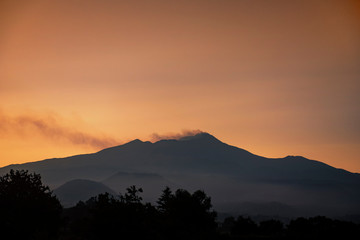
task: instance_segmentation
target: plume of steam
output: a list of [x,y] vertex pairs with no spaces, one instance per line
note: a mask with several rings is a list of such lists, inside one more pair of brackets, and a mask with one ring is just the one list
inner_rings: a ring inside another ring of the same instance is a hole
[[152,142],[156,142],[161,140],[176,139],[176,140],[180,139],[184,137],[192,136],[196,135],[200,133],[203,133],[203,131],[199,130],[183,130],[179,133],[173,133],[163,134],[153,133],[150,137]]
[[9,134],[15,134],[23,136],[38,134],[46,138],[49,138],[53,140],[67,140],[73,144],[80,145],[85,145],[96,148],[104,148],[112,146],[119,144],[119,141],[113,138],[105,136],[99,136],[95,135],[79,130],[65,126],[58,121],[55,116],[50,116],[42,117],[30,115],[13,116],[9,116],[1,112],[0,113],[0,134],[4,136],[4,135]]

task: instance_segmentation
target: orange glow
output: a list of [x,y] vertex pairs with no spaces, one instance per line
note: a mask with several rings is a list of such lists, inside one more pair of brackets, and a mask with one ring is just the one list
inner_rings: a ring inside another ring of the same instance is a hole
[[209,0],[181,1],[133,1],[91,0],[65,1],[57,0],[17,1],[5,0],[0,2],[0,167],[10,164],[96,151],[102,148],[137,138],[148,141],[156,134],[160,135],[198,129],[208,132],[225,142],[266,157],[283,157],[287,155],[300,155],[355,172],[360,172],[360,44],[360,5],[355,0],[273,1],[213,1]]

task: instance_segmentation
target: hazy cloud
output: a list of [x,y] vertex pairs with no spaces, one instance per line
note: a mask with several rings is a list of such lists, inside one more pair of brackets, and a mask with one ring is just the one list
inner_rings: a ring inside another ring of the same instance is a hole
[[111,137],[101,135],[97,135],[91,134],[81,130],[69,127],[62,123],[58,120],[56,115],[38,116],[29,115],[11,116],[0,112],[0,133],[2,136],[6,136],[9,134],[15,134],[21,137],[28,136],[32,136],[32,137],[36,134],[40,135],[43,137],[58,141],[60,140],[64,140],[68,141],[73,144],[80,145],[86,145],[97,148],[104,148],[116,145],[121,142]]
[[167,139],[179,139],[183,137],[192,136],[196,135],[197,134],[204,132],[200,130],[184,130],[180,132],[182,133],[173,133],[163,134],[153,133],[151,136],[151,141],[154,142]]

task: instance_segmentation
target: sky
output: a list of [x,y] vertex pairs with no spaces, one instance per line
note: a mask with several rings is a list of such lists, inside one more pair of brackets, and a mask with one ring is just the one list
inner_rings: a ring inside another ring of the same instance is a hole
[[200,0],[168,1],[62,0],[0,0],[0,166],[91,152],[137,139],[154,141],[158,139],[201,131],[208,132],[222,141],[262,156],[275,158],[290,155],[299,155],[354,172],[360,171],[360,0]]

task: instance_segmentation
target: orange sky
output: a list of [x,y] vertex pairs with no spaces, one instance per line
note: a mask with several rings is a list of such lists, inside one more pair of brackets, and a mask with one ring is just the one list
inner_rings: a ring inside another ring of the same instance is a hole
[[154,133],[165,134],[198,129],[208,132],[225,142],[267,157],[283,157],[287,155],[300,155],[354,172],[360,172],[360,6],[357,0],[301,0],[297,1],[245,0],[140,1],[84,0],[67,1],[59,0],[19,1],[1,0],[0,8],[0,166],[95,151],[137,138],[148,141]]

